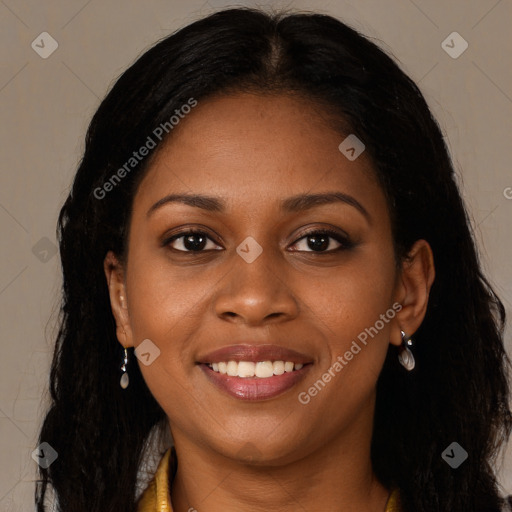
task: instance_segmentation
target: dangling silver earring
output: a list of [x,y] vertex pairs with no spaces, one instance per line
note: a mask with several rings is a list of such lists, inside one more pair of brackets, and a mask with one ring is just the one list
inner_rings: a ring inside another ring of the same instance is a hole
[[126,347],[125,349],[124,347],[124,360],[121,369],[123,373],[120,380],[120,386],[124,389],[128,388],[129,382],[129,377],[127,371],[128,356]]
[[401,330],[402,344],[399,350],[398,358],[400,363],[406,370],[410,371],[414,369],[415,365],[415,359],[413,354],[410,349],[413,345],[413,341]]

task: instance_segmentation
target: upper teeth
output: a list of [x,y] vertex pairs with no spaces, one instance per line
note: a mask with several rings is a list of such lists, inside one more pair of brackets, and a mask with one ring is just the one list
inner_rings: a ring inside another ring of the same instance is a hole
[[263,361],[254,363],[250,361],[228,361],[208,364],[216,372],[230,376],[236,376],[244,378],[252,377],[267,378],[276,375],[281,375],[286,372],[291,372],[302,368],[303,364],[299,363],[295,363],[288,361]]

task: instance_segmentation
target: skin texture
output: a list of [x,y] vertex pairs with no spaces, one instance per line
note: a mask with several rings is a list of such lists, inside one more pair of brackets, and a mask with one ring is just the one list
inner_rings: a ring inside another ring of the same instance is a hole
[[[294,97],[253,95],[244,93],[202,101],[176,128],[154,160],[136,192],[129,233],[128,257],[124,267],[110,251],[104,262],[119,342],[125,347],[136,346],[148,337],[162,352],[150,366],[139,365],[150,390],[167,414],[179,462],[171,497],[175,512],[184,512],[193,507],[200,511],[269,511],[306,510],[383,511],[390,492],[373,476],[370,453],[376,382],[390,344],[401,344],[400,329],[412,336],[424,319],[434,268],[431,250],[425,241],[416,242],[399,273],[396,269],[388,207],[365,153],[350,162],[337,148],[345,137],[329,127],[316,107]],[[208,381],[196,363],[200,355],[242,341],[254,344],[278,344],[307,354],[314,363],[303,382],[281,395],[264,401],[247,402],[227,396]],[[403,308],[306,406],[298,402],[298,393],[309,388],[344,354],[362,331],[375,323],[396,302]],[[354,197],[368,212],[368,219],[354,206],[340,202],[320,205],[300,212],[282,212],[280,202],[292,195],[338,191]],[[170,193],[206,194],[226,201],[224,213],[210,212],[186,204],[168,203],[147,215],[152,205]],[[329,228],[346,233],[354,245],[337,252],[340,243],[333,239],[320,250],[310,246],[304,233]],[[163,247],[163,241],[189,227],[203,230],[210,238],[202,253],[187,251],[182,237]],[[254,262],[248,263],[235,252],[238,245],[250,235],[264,250]],[[249,451],[252,461],[243,459]]]

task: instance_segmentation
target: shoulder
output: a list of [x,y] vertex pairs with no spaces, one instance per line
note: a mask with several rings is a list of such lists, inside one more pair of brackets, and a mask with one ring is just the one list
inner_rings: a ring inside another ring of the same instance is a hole
[[157,510],[156,507],[157,500],[156,485],[155,479],[152,479],[137,502],[137,512],[152,512]]
[[174,476],[176,464],[174,447],[171,447],[165,452],[160,461],[154,476],[151,480],[146,488],[137,502],[137,512],[172,512],[172,508],[170,499],[169,478],[170,474]]
[[393,488],[391,491],[390,496],[386,505],[386,507],[385,512],[401,512],[400,497],[400,493],[398,488]]

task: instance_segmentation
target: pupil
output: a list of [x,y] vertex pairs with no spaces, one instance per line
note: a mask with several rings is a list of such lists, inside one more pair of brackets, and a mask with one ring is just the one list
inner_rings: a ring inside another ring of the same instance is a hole
[[[191,234],[184,238],[184,245],[187,250],[195,251],[203,249],[205,244],[206,238],[200,234]],[[199,241],[194,241],[196,239]]]
[[308,237],[308,246],[312,249],[316,250],[319,249],[327,249],[327,248],[329,244],[329,238],[330,237],[321,235],[322,236],[312,235]]

